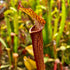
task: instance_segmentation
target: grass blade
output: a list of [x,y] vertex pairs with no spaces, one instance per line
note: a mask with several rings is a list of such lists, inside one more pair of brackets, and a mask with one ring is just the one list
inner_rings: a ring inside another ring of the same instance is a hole
[[62,33],[64,29],[66,17],[66,11],[65,2],[66,1],[62,0],[62,13],[60,26],[59,31],[57,38],[57,46],[59,46],[59,41],[61,37]]
[[1,38],[0,37],[0,42],[3,44],[6,49],[7,47],[7,46],[3,39]]

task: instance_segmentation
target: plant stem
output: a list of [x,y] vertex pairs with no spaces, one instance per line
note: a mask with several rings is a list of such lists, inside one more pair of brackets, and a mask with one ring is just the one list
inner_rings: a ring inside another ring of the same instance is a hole
[[32,40],[33,48],[35,60],[36,62],[37,70],[45,70],[44,60],[43,49],[43,43],[42,32],[41,28],[40,30],[35,29],[35,26],[31,28],[30,31],[31,36]]
[[17,67],[18,55],[17,53],[13,53],[13,56],[15,65],[13,66],[15,66],[15,70],[17,70]]
[[64,51],[62,51],[62,65],[64,62]]
[[62,17],[61,21],[59,31],[57,38],[57,46],[59,46],[59,42],[63,31],[64,29],[66,17],[66,11],[65,2],[66,1],[62,0],[62,14],[61,19]]
[[13,19],[14,27],[14,31],[16,35],[14,37],[14,51],[16,54],[18,47],[18,16],[16,11],[14,14],[14,21]]
[[60,12],[61,4],[61,0],[57,0],[57,5]]
[[55,39],[53,42],[53,45],[54,55],[55,60],[57,57],[56,45]]
[[11,63],[12,65],[11,60],[10,49],[11,48],[6,48],[8,54],[10,66],[11,68]]
[[57,62],[55,60],[54,66],[54,70],[57,70]]
[[61,61],[60,64],[60,69],[63,70],[63,67]]

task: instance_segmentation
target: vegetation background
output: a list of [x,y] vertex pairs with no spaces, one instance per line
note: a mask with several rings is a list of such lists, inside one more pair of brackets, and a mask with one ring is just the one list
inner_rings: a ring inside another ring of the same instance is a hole
[[[1,0],[0,3],[0,69],[3,70],[11,70],[15,69],[16,70],[35,70],[37,68],[36,65],[34,57],[33,49],[32,45],[32,41],[30,36],[29,29],[34,25],[34,21],[33,20],[27,13],[23,12],[20,10],[18,10],[18,5],[20,0]],[[42,29],[43,41],[43,45],[44,57],[44,61],[46,70],[55,70],[56,67],[54,66],[56,65],[55,62],[58,64],[57,68],[62,70],[61,67],[65,68],[63,69],[68,68],[69,70],[70,62],[70,0],[21,0],[21,3],[24,8],[30,8],[39,16],[43,18],[46,22],[46,23],[43,30]],[[61,63],[62,65],[59,64]]]

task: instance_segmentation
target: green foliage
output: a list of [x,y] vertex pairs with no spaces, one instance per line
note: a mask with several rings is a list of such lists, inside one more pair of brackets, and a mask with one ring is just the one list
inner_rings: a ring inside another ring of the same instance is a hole
[[8,48],[7,44],[6,44],[2,38],[0,38],[0,42],[4,45],[5,48]]
[[61,21],[59,29],[59,32],[57,38],[57,46],[59,46],[59,41],[63,32],[65,24],[66,16],[66,11],[65,2],[66,1],[62,0],[62,10],[61,17]]
[[51,0],[48,2],[49,6],[48,4],[49,9],[48,14],[48,19],[47,17],[48,21],[48,25],[49,35],[50,42],[52,39],[52,22],[51,21],[52,17],[51,13],[52,9],[52,5],[54,1],[52,0]]
[[[44,61],[46,65],[51,67],[52,69],[53,63],[55,60],[55,55],[60,60],[61,57],[61,61],[64,65],[64,63],[69,64],[70,64],[70,53],[69,55],[70,51],[70,16],[69,18],[70,12],[70,0],[60,0],[61,2],[61,4],[60,9],[61,7],[60,11],[57,6],[58,4],[56,0],[21,0],[23,7],[28,8],[32,8],[34,12],[38,14],[39,16],[43,17],[46,22],[46,23],[42,32],[43,36],[44,48]],[[24,60],[24,65],[22,62],[22,66],[20,66],[22,68],[26,66],[26,68],[30,69],[32,62],[30,65],[29,61],[33,62],[35,65],[33,50],[32,45],[29,45],[33,43],[32,42],[28,31],[29,31],[30,28],[34,25],[33,22],[33,21],[29,16],[22,12],[17,9],[18,3],[19,0],[10,0],[10,2],[8,2],[8,7],[6,11],[4,13],[5,22],[4,23],[0,23],[1,24],[0,27],[0,41],[3,45],[1,46],[4,46],[6,48],[12,48],[10,47],[14,48],[11,50],[13,50],[11,54],[11,56],[9,56],[9,58],[11,57],[12,59],[12,54],[13,52],[16,53],[20,54],[18,55],[21,56],[22,53],[22,57],[19,57],[18,56],[19,60],[18,62]],[[12,43],[12,36],[11,34],[13,31],[14,35],[13,44]],[[53,41],[55,40],[56,44],[54,45]],[[46,57],[45,54],[48,54],[49,57]],[[19,47],[23,48],[20,51]],[[48,60],[50,59],[52,58],[52,60],[50,61]],[[55,52],[56,50],[56,53],[53,54],[53,52]],[[25,59],[23,58],[24,56],[25,54]],[[52,64],[52,65],[51,66],[49,65],[51,64]],[[28,63],[29,65],[29,66],[27,65]],[[2,65],[1,68],[3,68]],[[51,63],[48,62],[51,62],[53,62]],[[47,69],[50,70],[51,70],[51,69]],[[1,19],[0,21],[2,21]],[[19,67],[19,65],[17,66]],[[36,68],[35,66],[34,68]],[[66,44],[63,44],[64,43]],[[60,53],[62,54],[59,54]],[[7,66],[8,68],[8,65]]]

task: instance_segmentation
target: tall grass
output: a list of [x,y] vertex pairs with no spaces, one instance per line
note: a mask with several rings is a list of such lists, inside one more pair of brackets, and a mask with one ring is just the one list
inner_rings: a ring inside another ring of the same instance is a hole
[[17,52],[18,46],[18,17],[17,12],[15,12],[13,18],[14,16],[13,20],[14,18],[13,22],[14,26],[14,31],[16,35],[14,37],[14,52]]
[[[13,47],[14,50],[14,52],[17,52],[17,49],[18,49],[18,16],[19,16],[19,14],[22,15],[20,14],[21,12],[19,13],[17,11],[15,6],[16,3],[13,4],[12,0],[10,2],[11,2],[11,5],[12,7],[10,7],[10,9],[6,11],[4,14],[5,15],[5,20],[7,25],[7,31],[9,36],[9,39],[10,39],[9,43],[10,42],[10,48],[11,46]],[[14,46],[12,46],[12,43],[11,43],[11,33],[12,33],[12,31],[14,31],[15,34],[15,36],[14,36]],[[11,20],[13,21],[11,22]],[[13,28],[14,28],[14,29]],[[13,29],[13,30],[12,29]]]
[[[46,22],[45,26],[43,30],[43,37],[44,43],[45,45],[51,42],[52,40],[52,21],[51,23],[52,19],[52,15],[51,14],[52,10],[52,6],[54,2],[54,0],[48,0],[47,2],[48,6],[47,4],[48,7],[46,8],[46,12],[44,16],[45,20],[46,20]],[[47,9],[48,9],[48,10],[47,11]]]
[[52,39],[52,21],[51,23],[52,19],[52,15],[51,14],[52,10],[52,6],[54,2],[54,0],[49,0],[51,1],[48,0],[48,5],[49,9],[48,14],[48,19],[47,17],[48,21],[48,25],[49,35],[50,42]]
[[47,17],[47,12],[44,16],[44,17],[46,21],[46,23],[42,32],[43,36],[43,39],[44,45],[49,44],[49,33],[48,28],[48,24],[47,20],[48,22]]
[[59,46],[59,42],[63,32],[65,24],[66,16],[66,9],[65,2],[66,1],[62,0],[62,8],[61,19],[59,31],[57,36],[56,43],[57,41],[57,46]]
[[54,28],[53,35],[53,39],[56,39],[56,37],[58,29],[59,17],[60,19],[59,10],[58,12],[57,8],[55,8],[56,18],[55,16],[54,24]]
[[8,14],[8,11],[4,13],[6,23],[7,27],[7,32],[9,39],[9,47],[11,47],[11,27],[9,17],[7,15],[12,12],[10,10]]

